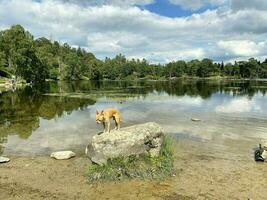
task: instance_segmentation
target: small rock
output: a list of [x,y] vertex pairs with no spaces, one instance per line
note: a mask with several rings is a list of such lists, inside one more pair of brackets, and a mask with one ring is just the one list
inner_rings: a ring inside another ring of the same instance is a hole
[[202,121],[200,119],[196,118],[191,118],[191,121],[193,121],[197,122]]
[[71,151],[57,151],[59,152],[55,152],[51,153],[50,157],[60,160],[71,159],[69,158],[75,157],[75,153]]
[[5,163],[10,161],[10,159],[9,158],[0,156],[0,163]]

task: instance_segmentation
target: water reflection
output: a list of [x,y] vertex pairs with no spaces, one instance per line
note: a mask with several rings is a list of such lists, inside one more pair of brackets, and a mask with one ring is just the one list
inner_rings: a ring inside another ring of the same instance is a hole
[[144,97],[151,93],[155,91],[159,93],[165,93],[169,95],[182,96],[186,95],[191,96],[199,96],[203,99],[211,98],[211,95],[218,92],[228,94],[234,96],[238,95],[239,96],[243,95],[252,98],[255,94],[260,93],[265,95],[267,88],[267,81],[256,81],[234,80],[197,80],[193,79],[191,80],[165,81],[113,81],[95,82],[79,81],[70,83],[66,83],[62,82],[61,84],[53,83],[47,85],[46,91],[53,93],[59,92],[60,93],[94,93],[100,97],[105,96],[111,97],[115,95],[123,97],[140,96]]
[[[34,89],[27,87],[27,88],[15,91],[5,92],[0,95],[0,143],[7,143],[7,135],[18,135],[20,138],[25,139],[29,138],[33,131],[38,130],[40,122],[40,118],[50,120],[50,119],[59,118],[66,114],[71,114],[72,111],[78,109],[82,109],[89,105],[93,105],[95,102],[94,100],[86,99],[78,99],[62,97],[51,97],[43,96],[39,88],[34,88]],[[3,151],[3,146],[0,145],[0,155]]]
[[[250,137],[250,133],[254,131],[254,136],[262,137],[261,133],[267,129],[266,125],[267,109],[265,93],[267,89],[267,82],[257,81],[188,80],[170,81],[114,81],[92,82],[87,81],[67,82],[51,82],[44,85],[24,88],[14,92],[10,91],[0,94],[0,155],[4,152],[13,153],[20,151],[35,153],[39,153],[59,148],[67,148],[76,145],[78,149],[86,140],[88,132],[92,133],[99,129],[94,122],[94,114],[96,109],[102,109],[108,106],[115,106],[121,110],[125,125],[130,125],[147,121],[155,121],[161,124],[171,133],[176,133],[184,138],[198,138],[198,140],[206,141],[210,140],[219,145],[232,142],[233,139],[240,139],[241,134],[244,140]],[[190,122],[190,117],[198,117],[203,120],[198,124]]]

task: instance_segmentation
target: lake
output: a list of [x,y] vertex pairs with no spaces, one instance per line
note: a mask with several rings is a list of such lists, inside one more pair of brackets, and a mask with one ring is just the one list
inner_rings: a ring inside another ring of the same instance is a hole
[[[203,155],[212,155],[217,157],[244,160],[253,160],[253,150],[261,140],[267,140],[267,95],[267,80],[196,80],[163,81],[104,81],[98,82],[88,81],[66,82],[48,82],[43,85],[28,87],[11,91],[2,91],[0,95],[0,155],[23,156],[30,156],[49,155],[52,151],[61,150],[73,150],[82,156],[86,144],[93,135],[102,131],[102,126],[95,123],[95,116],[96,110],[101,110],[110,107],[118,108],[121,112],[122,118],[122,127],[151,121],[155,121],[163,126],[167,133],[172,135],[185,146],[186,151],[192,151],[196,154]],[[202,120],[197,122],[191,121],[191,117]]]

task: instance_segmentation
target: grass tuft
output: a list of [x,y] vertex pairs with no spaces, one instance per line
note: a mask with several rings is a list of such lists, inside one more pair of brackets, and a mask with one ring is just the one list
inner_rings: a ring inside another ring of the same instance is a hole
[[106,165],[100,166],[96,164],[91,164],[88,168],[86,175],[90,182],[107,181],[113,181],[127,179],[132,179],[136,178],[141,179],[162,179],[165,177],[170,176],[174,174],[174,139],[169,136],[164,136],[164,138],[161,149],[159,157],[152,157],[148,155],[130,156],[125,158],[121,157],[108,160]]

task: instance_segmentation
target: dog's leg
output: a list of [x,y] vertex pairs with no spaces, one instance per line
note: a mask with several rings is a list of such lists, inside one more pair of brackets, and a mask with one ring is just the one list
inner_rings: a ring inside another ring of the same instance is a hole
[[115,126],[115,130],[118,130],[118,124],[116,118],[114,116]]
[[117,129],[118,130],[120,130],[120,122],[118,122]]
[[110,119],[107,123],[107,132],[110,132]]
[[106,132],[106,126],[104,121],[102,122],[104,130],[103,132]]
[[120,130],[120,116],[119,115],[115,115],[114,119],[115,117],[116,130]]

